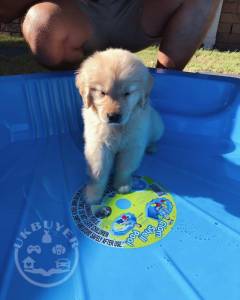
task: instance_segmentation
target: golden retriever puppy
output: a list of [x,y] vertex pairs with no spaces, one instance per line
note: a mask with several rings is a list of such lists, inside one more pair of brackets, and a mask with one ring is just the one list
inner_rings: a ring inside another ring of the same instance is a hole
[[76,75],[76,84],[82,97],[84,103],[82,113],[84,124],[85,154],[89,169],[90,181],[85,190],[86,201],[91,204],[100,201],[103,195],[111,173],[113,170],[113,187],[120,193],[128,193],[131,189],[131,185],[132,175],[139,166],[144,155],[146,149],[152,150],[155,142],[160,139],[163,132],[163,124],[159,115],[150,105],[148,100],[152,85],[152,78],[148,70],[136,56],[128,51],[120,49],[109,49],[105,51],[97,52],[83,62]]

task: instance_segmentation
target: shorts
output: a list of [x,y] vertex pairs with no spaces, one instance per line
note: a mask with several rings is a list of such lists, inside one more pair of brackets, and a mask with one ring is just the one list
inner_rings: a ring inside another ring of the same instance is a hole
[[133,52],[139,51],[151,45],[156,45],[160,43],[160,37],[149,37],[144,31],[142,27],[141,20],[143,8],[143,0],[79,0],[79,4],[82,11],[89,17],[93,30],[93,34],[90,40],[85,44],[84,48],[85,52],[89,54],[97,50],[103,50],[110,47],[127,49]]

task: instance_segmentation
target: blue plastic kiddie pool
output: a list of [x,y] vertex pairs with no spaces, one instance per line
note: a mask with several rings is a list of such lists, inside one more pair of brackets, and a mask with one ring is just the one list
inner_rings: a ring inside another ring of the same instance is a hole
[[27,300],[148,300],[157,299],[180,300],[240,300],[240,79],[233,78],[172,72],[158,72],[151,70],[156,82],[151,95],[152,104],[162,115],[166,129],[155,154],[146,155],[135,175],[132,191],[126,195],[117,195],[110,185],[101,205],[87,206],[82,199],[82,188],[87,181],[83,147],[81,110],[81,99],[75,87],[73,72],[0,77],[0,300],[22,299]]

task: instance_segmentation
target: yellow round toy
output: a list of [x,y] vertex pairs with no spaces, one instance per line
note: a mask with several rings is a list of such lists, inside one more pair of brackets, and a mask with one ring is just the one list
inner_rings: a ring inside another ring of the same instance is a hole
[[166,191],[151,179],[147,177],[133,177],[132,191],[127,194],[120,194],[116,193],[109,187],[100,205],[89,205],[84,202],[83,195],[81,190],[74,195],[72,203],[72,215],[77,225],[82,232],[91,239],[101,244],[119,248],[137,248],[147,246],[160,240],[166,236],[172,229],[176,220],[176,206],[172,196]]

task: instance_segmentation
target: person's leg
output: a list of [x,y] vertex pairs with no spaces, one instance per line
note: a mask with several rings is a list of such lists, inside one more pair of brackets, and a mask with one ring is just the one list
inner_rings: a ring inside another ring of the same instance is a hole
[[59,1],[59,3],[51,2],[45,2],[37,3],[28,10],[22,24],[22,32],[32,52],[40,63],[49,68],[56,69],[63,69],[77,67],[83,58],[83,46],[91,34],[91,26],[86,16],[81,11],[74,1]]
[[158,67],[162,67],[179,69],[183,69],[199,46],[200,46],[206,33],[210,26],[220,1],[218,0],[164,0],[160,1],[156,0],[145,0],[143,16],[142,21],[145,32],[153,36],[162,36],[161,45],[158,54]]

